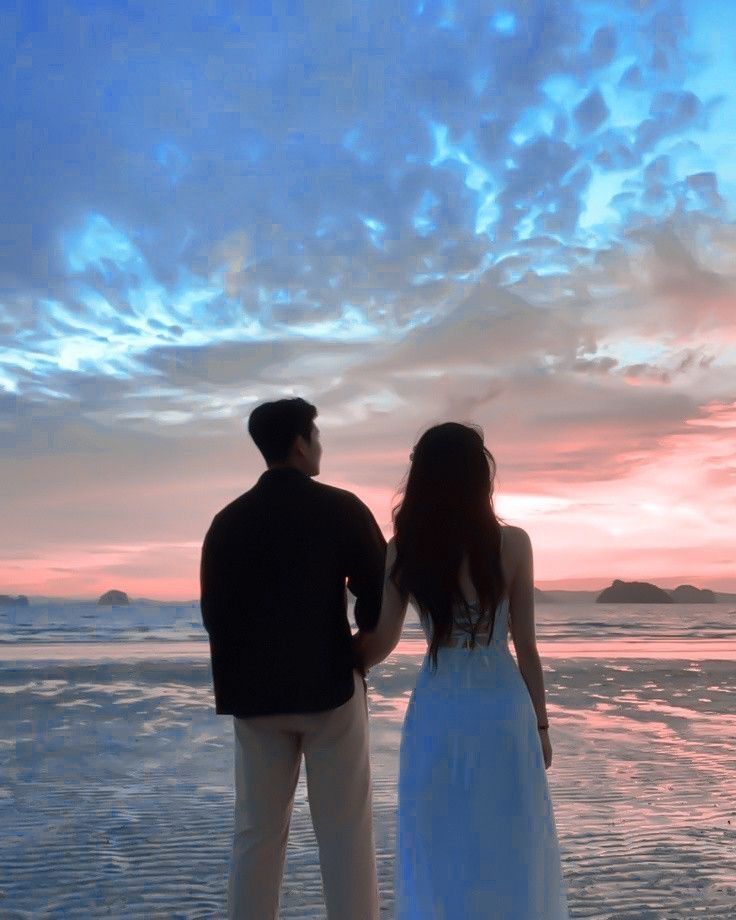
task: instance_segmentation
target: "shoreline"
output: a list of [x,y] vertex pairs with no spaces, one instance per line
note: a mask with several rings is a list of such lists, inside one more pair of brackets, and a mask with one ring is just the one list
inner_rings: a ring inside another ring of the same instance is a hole
[[[588,641],[562,639],[538,641],[540,658],[553,660],[592,659],[688,660],[695,661],[715,660],[736,661],[736,638],[712,639],[672,638],[656,639],[638,637],[634,638],[611,638]],[[148,641],[56,642],[19,642],[0,644],[0,664],[42,661],[64,661],[74,662],[110,660],[181,659],[209,659],[210,651],[208,641],[180,640],[161,641],[157,639]],[[389,658],[398,657],[421,658],[427,648],[425,639],[403,639]]]

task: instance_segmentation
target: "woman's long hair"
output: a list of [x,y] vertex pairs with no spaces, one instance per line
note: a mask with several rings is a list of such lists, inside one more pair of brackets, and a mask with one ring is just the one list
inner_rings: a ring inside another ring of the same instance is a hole
[[451,635],[454,609],[466,605],[459,584],[459,571],[463,556],[467,552],[471,579],[477,591],[480,607],[489,617],[493,629],[496,608],[504,593],[505,588],[500,556],[501,528],[493,508],[493,486],[496,468],[493,456],[484,445],[482,429],[448,421],[428,429],[415,444],[401,502],[392,511],[397,556],[390,575],[399,590],[415,599],[420,617],[431,620],[432,636],[429,651],[435,670],[439,645]]

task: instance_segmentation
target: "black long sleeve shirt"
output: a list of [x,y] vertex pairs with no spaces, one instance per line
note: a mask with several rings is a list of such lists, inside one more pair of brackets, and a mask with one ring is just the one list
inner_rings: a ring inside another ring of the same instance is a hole
[[204,540],[201,564],[201,611],[210,642],[216,711],[238,717],[282,713],[313,712],[335,708],[351,698],[354,688],[352,669],[355,665],[347,609],[346,585],[355,596],[355,621],[361,630],[374,631],[380,614],[386,542],[370,510],[353,493],[320,483],[290,466],[266,470],[254,486],[215,515]]

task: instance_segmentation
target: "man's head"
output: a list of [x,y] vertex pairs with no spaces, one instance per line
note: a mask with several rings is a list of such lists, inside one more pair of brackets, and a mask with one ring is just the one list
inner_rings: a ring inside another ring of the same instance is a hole
[[282,466],[292,466],[311,476],[318,476],[322,451],[319,439],[319,431],[314,422],[317,412],[317,408],[300,398],[291,398],[261,404],[251,412],[248,422],[248,431],[269,467]]

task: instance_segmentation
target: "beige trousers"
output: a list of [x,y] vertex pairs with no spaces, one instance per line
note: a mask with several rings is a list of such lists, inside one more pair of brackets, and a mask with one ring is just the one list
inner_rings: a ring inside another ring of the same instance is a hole
[[355,691],[349,701],[334,709],[316,713],[266,715],[234,720],[235,742],[235,829],[228,890],[228,920],[277,920],[281,885],[292,806],[303,754],[305,759],[309,806],[317,843],[328,920],[379,920],[377,873],[373,829],[367,703],[362,675],[354,670]]

